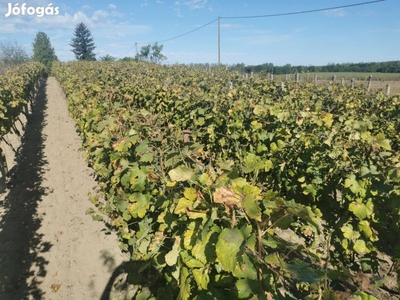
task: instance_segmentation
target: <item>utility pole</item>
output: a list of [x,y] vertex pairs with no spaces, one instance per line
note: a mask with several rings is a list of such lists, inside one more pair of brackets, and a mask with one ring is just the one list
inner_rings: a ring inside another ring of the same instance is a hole
[[218,16],[218,68],[220,65],[220,16]]

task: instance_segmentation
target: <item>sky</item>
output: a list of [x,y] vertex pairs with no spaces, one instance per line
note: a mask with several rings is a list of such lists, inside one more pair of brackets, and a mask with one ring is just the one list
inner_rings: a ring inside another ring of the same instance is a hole
[[[59,1],[37,0],[22,2],[0,0],[0,42],[16,42],[24,48],[28,54],[32,54],[32,42],[38,32],[45,32],[49,38],[59,60],[64,61],[76,60],[70,45],[76,25],[82,21],[90,30],[96,46],[95,52],[97,58],[109,55],[117,58],[134,57],[137,48],[157,42],[163,45],[163,52],[169,64],[182,63],[218,63],[218,28],[220,33],[220,63],[230,65],[240,63],[251,65],[270,63],[279,66],[287,64],[296,65],[323,65],[334,63],[378,62],[400,60],[400,0],[386,0],[368,4],[315,12],[294,14],[300,12],[350,5],[372,1],[368,0],[179,0],[135,0]],[[286,15],[252,18],[230,18],[279,14]],[[191,33],[175,38],[191,31]]]

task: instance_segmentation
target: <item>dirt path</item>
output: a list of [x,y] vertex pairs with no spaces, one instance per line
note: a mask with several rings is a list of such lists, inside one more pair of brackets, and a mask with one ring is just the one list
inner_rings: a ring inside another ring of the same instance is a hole
[[[23,119],[19,124],[22,137],[9,135],[7,138],[13,147],[18,149],[16,157],[9,145],[1,144],[5,152],[10,173],[9,190],[0,196],[0,300],[27,299],[105,299],[105,289],[114,271],[126,258],[119,250],[116,235],[105,235],[103,223],[94,221],[85,212],[94,206],[88,200],[88,193],[95,187],[95,182],[78,149],[80,145],[80,139],[75,129],[73,120],[69,117],[64,96],[56,80],[50,77],[43,85],[32,108],[33,112],[27,120]],[[25,132],[22,128],[26,122]]]

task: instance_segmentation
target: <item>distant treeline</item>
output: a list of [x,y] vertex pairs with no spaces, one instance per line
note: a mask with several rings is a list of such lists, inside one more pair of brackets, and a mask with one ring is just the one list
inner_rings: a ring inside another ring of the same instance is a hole
[[312,73],[323,72],[367,72],[394,73],[400,73],[400,61],[389,61],[387,62],[381,62],[359,63],[346,63],[336,64],[334,63],[323,66],[292,66],[291,64],[287,64],[283,66],[275,66],[271,63],[267,63],[260,65],[251,66],[247,66],[243,64],[238,64],[229,66],[230,69],[248,73],[254,72],[255,73],[260,73],[260,72],[276,74],[276,75],[283,74],[304,73],[308,72]]
[[[310,73],[333,72],[348,72],[391,73],[400,73],[400,61],[386,61],[388,62],[350,63],[345,63],[337,64],[333,63],[323,66],[292,66],[290,63],[283,66],[275,66],[271,63],[267,63],[259,65],[246,65],[243,63],[225,66],[231,70],[238,71],[242,73],[269,73],[279,75],[285,74],[304,73],[310,72]],[[218,66],[215,64],[207,64],[190,64],[191,67],[210,69]]]

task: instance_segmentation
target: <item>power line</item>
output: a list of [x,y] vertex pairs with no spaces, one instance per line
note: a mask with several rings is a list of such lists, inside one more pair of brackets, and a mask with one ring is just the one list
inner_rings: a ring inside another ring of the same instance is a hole
[[[291,12],[275,14],[248,16],[219,17],[197,28],[176,36],[166,39],[158,41],[156,42],[159,43],[169,41],[185,36],[201,29],[221,19],[234,19],[257,18],[261,18],[274,17],[294,15],[301,14],[312,13],[331,10],[358,6],[371,4],[379,2],[383,2],[386,0],[373,0],[375,1],[370,1],[352,4],[325,8],[309,10],[295,12]],[[120,57],[129,52],[136,47],[137,43],[131,48],[122,54],[117,57]],[[148,44],[153,44],[151,43],[145,43]]]
[[[157,41],[157,43],[160,43],[176,39],[183,36],[187,35],[203,28],[217,21],[219,19],[217,18],[197,28],[184,33],[173,37],[172,38],[164,39],[166,40]],[[138,43],[135,43],[135,46],[133,46],[128,50],[122,54],[117,57],[120,57],[131,51],[134,47],[135,48]],[[139,43],[142,44],[153,44],[151,43]]]
[[293,15],[311,13],[324,11],[338,9],[351,7],[364,5],[386,1],[384,0],[374,0],[376,1],[371,1],[353,4],[339,6],[326,8],[319,9],[309,10],[294,12],[283,13],[275,14],[262,15],[250,16],[242,16],[226,17],[222,17],[220,18],[227,19],[234,19],[255,18],[260,18],[275,17]]
[[164,42],[172,40],[189,34],[205,27],[217,21],[218,19],[219,18],[215,19],[206,24],[203,25],[195,29],[180,35],[167,39],[159,41],[156,42]]

